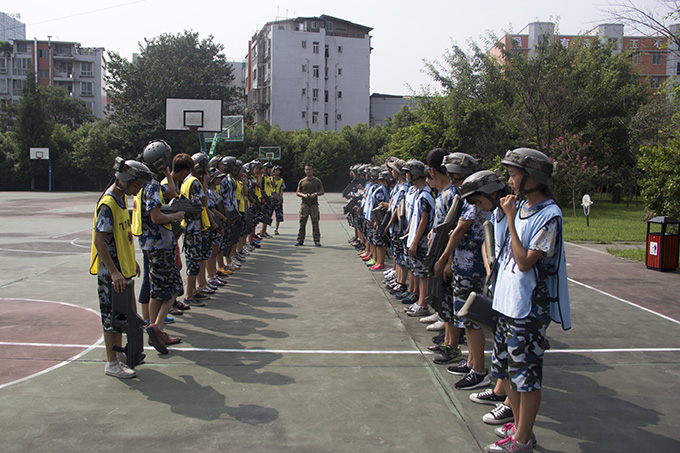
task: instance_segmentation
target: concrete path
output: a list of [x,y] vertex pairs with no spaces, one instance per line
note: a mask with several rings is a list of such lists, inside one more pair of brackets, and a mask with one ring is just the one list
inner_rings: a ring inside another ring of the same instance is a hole
[[[193,307],[166,330],[185,339],[165,357],[147,349],[147,363],[137,368],[139,378],[126,381],[104,376],[95,279],[87,273],[93,209],[98,193],[57,194],[0,192],[0,422],[2,451],[127,451],[375,452],[480,451],[495,439],[493,428],[480,420],[492,407],[471,403],[466,392],[452,390],[455,379],[444,367],[433,364],[426,349],[432,336],[417,319],[405,317],[401,305],[381,285],[382,276],[367,270],[347,242],[351,232],[341,213],[344,202],[337,193],[322,197],[322,247],[295,247],[298,200],[291,193],[286,196],[286,217],[280,235],[266,241],[204,308]],[[585,247],[569,244],[568,255],[574,328],[566,333],[554,324],[548,331],[552,347],[545,361],[543,404],[536,423],[537,451],[680,451],[680,437],[675,416],[680,399],[677,390],[680,374],[680,275],[660,272]]]

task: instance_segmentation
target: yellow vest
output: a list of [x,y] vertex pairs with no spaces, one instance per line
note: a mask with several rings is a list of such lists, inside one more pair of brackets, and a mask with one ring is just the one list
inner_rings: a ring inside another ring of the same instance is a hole
[[283,181],[283,179],[279,177],[272,176],[273,181],[272,185],[275,193],[280,193]]
[[264,180],[264,188],[265,194],[270,198],[273,192],[272,181],[272,176],[263,176]]
[[[143,227],[142,223],[142,193],[144,189],[143,187],[138,194],[133,197],[133,204],[132,227],[131,225],[132,234],[136,236],[141,236]],[[165,204],[162,190],[159,186],[159,195],[161,204]],[[166,223],[161,225],[172,232],[171,223]],[[167,182],[167,178],[163,180]]]
[[122,209],[111,195],[105,195],[99,200],[95,214],[93,224],[93,231],[91,249],[91,260],[90,273],[95,276],[98,271],[98,253],[94,243],[97,214],[102,204],[106,204],[110,209],[113,215],[114,230],[113,235],[120,267],[121,274],[126,278],[131,278],[135,276],[137,272],[133,239],[130,216],[127,209],[127,200],[125,196],[123,197],[124,207]]
[[[195,176],[190,176],[182,182],[180,190],[180,194],[190,199],[190,192],[191,186],[195,180],[200,182],[199,183],[205,194],[205,191],[201,182]],[[207,230],[211,226],[206,207],[203,207],[201,214],[202,231]],[[185,219],[182,222],[182,226],[186,227],[187,223]]]
[[244,196],[242,182],[240,181],[236,181],[235,179],[235,195],[237,199],[238,203],[238,208],[239,212],[245,212],[246,208],[245,207],[245,198]]

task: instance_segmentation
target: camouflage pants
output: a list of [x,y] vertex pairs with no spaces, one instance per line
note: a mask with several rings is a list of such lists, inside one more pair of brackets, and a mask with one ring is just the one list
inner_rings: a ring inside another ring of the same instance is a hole
[[306,226],[308,217],[311,218],[312,226],[312,233],[314,242],[320,242],[320,231],[319,227],[320,213],[318,204],[310,205],[303,203],[301,203],[299,214],[299,229],[297,238],[297,242],[304,243],[306,232]]
[[526,318],[518,319],[509,318],[501,315],[498,321],[494,335],[494,345],[492,357],[492,375],[497,378],[509,380],[513,389],[520,392],[527,392],[541,389],[543,366],[543,358],[546,345],[546,330],[550,322],[549,309],[547,304],[538,304],[534,303],[531,312]]

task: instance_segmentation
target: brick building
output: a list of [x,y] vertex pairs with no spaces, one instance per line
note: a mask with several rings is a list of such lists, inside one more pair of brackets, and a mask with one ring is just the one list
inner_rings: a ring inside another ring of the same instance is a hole
[[[602,24],[597,26],[592,35],[555,35],[555,24],[548,22],[534,22],[525,27],[528,33],[506,35],[500,40],[506,49],[510,49],[515,52],[523,52],[528,58],[532,55],[541,40],[550,38],[560,42],[565,48],[582,41],[597,38],[604,42],[612,42],[616,52],[630,52],[633,63],[640,76],[649,82],[652,87],[660,87],[668,78],[680,82],[680,52],[676,44],[664,37],[630,36],[624,36],[624,24]],[[672,32],[676,33],[680,32],[680,23],[670,26]],[[497,47],[490,52],[500,57],[500,52]]]

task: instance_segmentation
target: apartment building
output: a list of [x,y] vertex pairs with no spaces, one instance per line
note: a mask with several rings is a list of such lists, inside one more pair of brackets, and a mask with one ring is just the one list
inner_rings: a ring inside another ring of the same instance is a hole
[[[680,52],[676,44],[664,37],[634,36],[624,36],[624,24],[599,24],[590,35],[555,35],[555,24],[550,22],[534,22],[526,25],[527,34],[514,34],[504,36],[501,41],[505,48],[517,52],[523,52],[529,59],[542,39],[553,39],[561,43],[565,47],[572,45],[578,45],[579,41],[598,38],[600,41],[613,43],[615,52],[630,51],[633,63],[641,78],[646,79],[652,87],[659,87],[668,79],[680,82]],[[675,24],[670,26],[671,31],[676,34],[680,31],[680,24]],[[500,52],[497,47],[490,51],[500,57]]]
[[27,70],[32,69],[36,73],[39,86],[61,86],[72,96],[84,101],[96,117],[103,118],[106,105],[106,97],[104,89],[103,48],[86,48],[75,42],[47,41],[16,39],[11,42],[10,51],[0,52],[0,98],[19,101]]
[[299,130],[309,127],[312,131],[327,130],[339,131],[345,125],[353,126],[359,123],[369,123],[369,101],[371,38],[369,34],[371,28],[326,15],[315,17],[301,17],[270,22],[252,37],[246,59],[246,76],[247,110],[256,124],[266,121],[280,126],[282,130]]
[[20,14],[7,14],[3,12],[0,12],[0,41],[7,41],[17,39],[25,39],[26,33],[26,25],[19,20],[21,18]]

